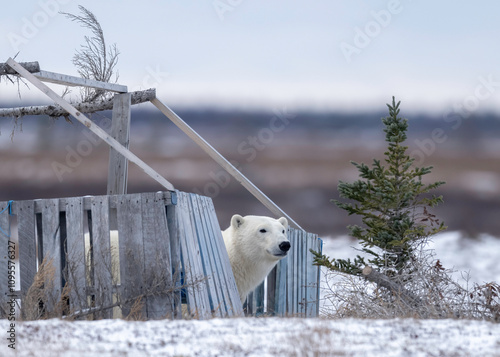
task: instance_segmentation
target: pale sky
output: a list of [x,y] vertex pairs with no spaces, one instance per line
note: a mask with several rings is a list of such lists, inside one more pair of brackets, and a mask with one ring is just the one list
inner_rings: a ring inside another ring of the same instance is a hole
[[[108,44],[115,43],[121,53],[118,65],[120,83],[134,90],[156,87],[158,96],[172,107],[193,105],[251,108],[289,107],[315,110],[328,109],[347,111],[385,110],[385,104],[394,95],[404,103],[406,110],[441,113],[455,106],[464,106],[472,110],[500,110],[500,1],[402,1],[268,0],[208,0],[204,1],[158,0],[133,1],[125,0],[25,0],[3,2],[0,14],[0,63],[19,52],[17,61],[39,61],[43,70],[76,75],[72,60],[75,51],[83,42],[88,30],[60,15],[58,10],[78,14],[78,5],[82,5],[94,13],[102,25]],[[3,81],[0,85],[0,103],[6,100],[17,100],[17,89]],[[23,100],[43,98],[34,90],[22,90]]]

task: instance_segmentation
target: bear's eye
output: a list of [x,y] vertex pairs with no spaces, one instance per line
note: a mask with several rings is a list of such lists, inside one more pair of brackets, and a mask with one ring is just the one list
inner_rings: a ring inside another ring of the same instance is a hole
[[266,233],[268,231],[265,229],[260,229],[261,234],[262,233]]
[[282,230],[282,233],[285,234],[285,230]]

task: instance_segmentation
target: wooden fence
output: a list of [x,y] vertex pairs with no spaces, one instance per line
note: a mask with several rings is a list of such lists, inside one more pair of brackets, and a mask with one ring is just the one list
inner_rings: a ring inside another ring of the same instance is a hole
[[[3,318],[9,313],[9,301],[15,299],[25,318],[35,318],[39,315],[52,316],[71,315],[77,318],[110,318],[114,316],[154,319],[192,317],[202,319],[212,317],[242,316],[243,311],[212,201],[207,197],[176,191],[166,192],[0,202],[0,279],[4,280],[0,285],[0,293]],[[288,257],[282,260],[269,276],[266,283],[249,296],[247,310],[249,314],[267,314],[304,316],[318,316],[319,269],[313,265],[309,248],[321,250],[321,241],[314,235],[290,228],[291,249]],[[33,281],[44,282],[37,286]]]
[[291,248],[286,258],[282,259],[258,288],[247,297],[246,309],[249,314],[258,316],[263,314],[267,315],[309,317],[317,317],[319,313],[320,283],[320,267],[313,265],[313,256],[309,250],[322,251],[322,240],[317,235],[289,227],[288,237],[291,244]]

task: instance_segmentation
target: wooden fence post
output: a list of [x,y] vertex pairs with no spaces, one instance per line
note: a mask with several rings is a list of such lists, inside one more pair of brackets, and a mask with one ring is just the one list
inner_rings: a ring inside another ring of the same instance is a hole
[[[114,95],[113,106],[112,121],[111,136],[116,140],[124,147],[128,149],[129,147],[131,104],[131,93],[125,93]],[[110,148],[107,190],[107,195],[121,195],[127,193],[127,186],[128,160],[111,146]]]

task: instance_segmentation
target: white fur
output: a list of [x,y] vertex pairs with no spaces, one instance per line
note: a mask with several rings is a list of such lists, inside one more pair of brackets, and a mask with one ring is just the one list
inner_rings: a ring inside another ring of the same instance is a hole
[[288,223],[286,218],[283,217],[277,220],[269,217],[259,216],[246,216],[234,215],[231,220],[231,225],[222,233],[239,293],[242,302],[244,302],[248,293],[252,291],[262,282],[279,260],[285,257],[287,252],[280,249],[280,243],[288,242],[287,235]]

